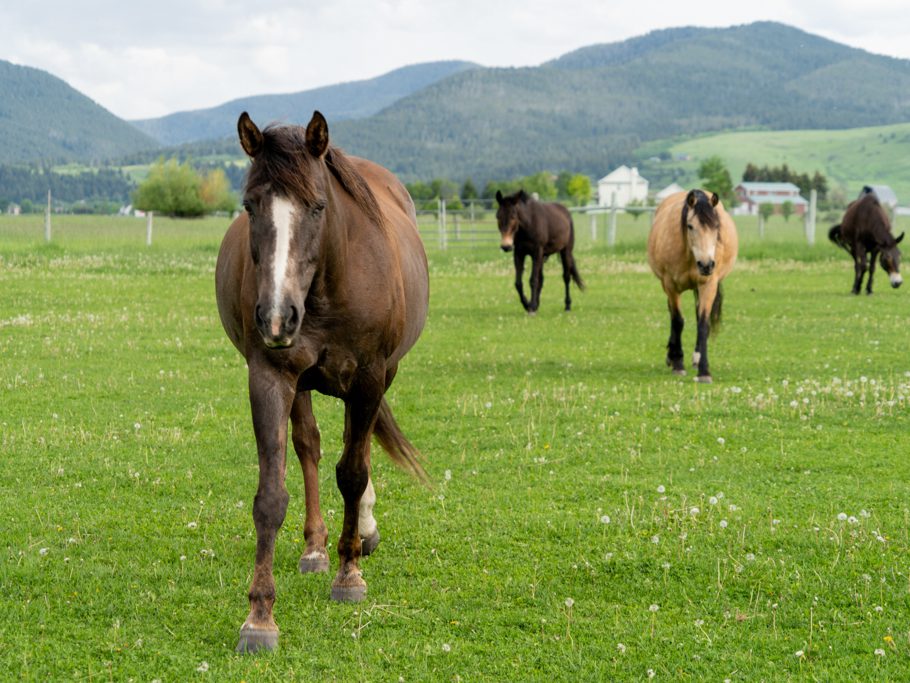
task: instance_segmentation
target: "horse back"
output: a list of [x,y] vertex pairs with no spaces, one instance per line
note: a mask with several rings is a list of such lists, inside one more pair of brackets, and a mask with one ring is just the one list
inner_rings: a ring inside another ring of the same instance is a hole
[[545,256],[561,251],[574,243],[574,235],[572,218],[567,208],[558,202],[548,202],[530,201],[529,206],[529,217],[528,226],[521,225],[529,234],[535,245],[543,247]]
[[844,241],[852,247],[858,243],[863,243],[868,247],[872,247],[885,241],[887,236],[891,233],[890,221],[882,206],[873,194],[867,194],[849,204],[841,223],[841,235]]

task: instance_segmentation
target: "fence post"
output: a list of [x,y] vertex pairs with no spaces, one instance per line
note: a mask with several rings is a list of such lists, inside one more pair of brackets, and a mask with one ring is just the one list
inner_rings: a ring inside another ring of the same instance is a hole
[[615,246],[616,236],[617,211],[616,198],[616,194],[614,191],[611,196],[611,202],[609,226],[608,237],[608,246],[611,247]]
[[44,227],[45,241],[50,244],[52,238],[51,229],[51,192],[49,188],[47,198],[47,203],[45,215],[45,223]]
[[764,215],[761,210],[761,208],[759,205],[758,218],[759,216],[758,226],[759,238],[762,239],[764,238],[765,219]]
[[438,200],[438,215],[439,237],[439,243],[440,249],[445,250],[447,247],[446,220],[446,204],[444,199],[440,198]]
[[589,214],[590,218],[590,222],[591,238],[592,242],[596,242],[597,236],[597,216],[596,212],[592,211]]
[[146,245],[151,247],[152,243],[153,223],[153,211],[148,211],[146,215]]
[[817,190],[813,188],[810,192],[810,198],[808,211],[806,217],[805,228],[807,243],[811,246],[813,246],[815,242],[816,216],[817,202]]

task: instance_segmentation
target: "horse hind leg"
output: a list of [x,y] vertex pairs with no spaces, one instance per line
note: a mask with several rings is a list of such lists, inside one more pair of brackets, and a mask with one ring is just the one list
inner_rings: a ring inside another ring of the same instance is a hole
[[567,249],[564,249],[560,254],[563,271],[563,278],[565,286],[565,311],[570,311],[571,309],[570,282],[572,277],[572,258]]
[[291,414],[293,444],[301,466],[304,479],[306,515],[304,530],[306,546],[299,560],[299,572],[304,573],[318,573],[327,572],[329,568],[329,557],[326,549],[327,539],[327,530],[320,508],[318,472],[318,465],[321,458],[320,435],[313,413],[310,392],[299,392],[295,398]]

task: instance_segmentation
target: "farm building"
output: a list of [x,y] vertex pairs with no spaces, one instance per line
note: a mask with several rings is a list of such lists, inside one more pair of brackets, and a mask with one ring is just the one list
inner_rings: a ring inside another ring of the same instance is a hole
[[684,188],[674,182],[657,192],[655,196],[655,200],[658,204],[668,197],[684,190]]
[[649,182],[639,175],[637,167],[630,168],[623,165],[599,180],[597,184],[598,192],[598,205],[603,206],[612,206],[615,194],[615,206],[622,208],[634,201],[644,203],[647,199]]
[[874,193],[881,204],[888,209],[894,210],[898,204],[898,200],[895,193],[889,185],[865,185],[859,196],[870,192]]
[[794,183],[764,182],[742,182],[734,188],[738,206],[732,211],[739,215],[757,215],[761,204],[770,204],[774,206],[775,213],[781,213],[781,206],[786,202],[790,202],[793,206],[793,213],[800,216],[804,215],[808,208],[808,201],[799,194],[799,189]]

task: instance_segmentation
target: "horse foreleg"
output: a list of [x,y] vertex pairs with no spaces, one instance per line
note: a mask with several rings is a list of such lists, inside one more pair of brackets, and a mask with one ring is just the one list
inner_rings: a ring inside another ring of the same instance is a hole
[[713,381],[709,370],[707,346],[710,332],[710,318],[713,305],[717,294],[718,282],[712,279],[698,287],[697,308],[697,335],[696,346],[693,356],[693,365],[697,366],[698,372],[696,381],[709,384]]
[[370,496],[370,441],[382,398],[382,383],[365,380],[353,388],[345,402],[345,425],[343,454],[336,467],[336,480],[344,502],[344,514],[341,534],[338,542],[339,568],[332,585],[331,596],[333,600],[354,602],[363,600],[366,594],[366,584],[362,577],[359,562],[363,548],[360,534],[361,502],[369,507],[368,517],[372,518],[372,505],[376,496]]
[[680,295],[672,288],[665,288],[668,298],[668,307],[670,315],[671,327],[671,332],[667,347],[668,348],[666,361],[676,375],[686,375],[683,359],[683,352],[681,338],[684,326],[684,319],[681,312],[680,305]]
[[541,293],[543,282],[543,272],[544,258],[542,250],[537,250],[532,256],[532,270],[530,279],[531,293],[531,298],[528,310],[529,314],[535,314],[539,307]]
[[872,295],[872,287],[873,277],[876,266],[876,262],[878,255],[878,250],[873,249],[869,255],[868,278],[867,277],[866,291],[867,295]]
[[276,648],[278,641],[278,630],[272,612],[276,594],[273,573],[273,558],[275,537],[285,518],[289,497],[285,485],[287,426],[295,391],[293,384],[269,367],[249,361],[249,391],[259,464],[259,483],[253,506],[253,515],[257,539],[253,578],[249,591],[250,613],[241,628],[237,652],[249,652]]
[[855,269],[855,278],[852,293],[857,296],[860,292],[862,283],[862,280],[866,270],[866,250],[859,245],[854,253]]
[[563,278],[565,286],[565,311],[571,311],[570,285],[572,260],[568,248],[567,248],[560,252],[560,256],[563,270]]
[[513,255],[515,270],[515,286],[521,301],[523,308],[527,311],[529,308],[529,303],[524,293],[523,284],[523,279],[524,263],[526,254],[517,248],[516,248]]
[[311,393],[307,390],[296,395],[291,411],[292,439],[295,450],[301,465],[304,479],[306,514],[304,529],[306,547],[299,561],[299,570],[304,573],[328,571],[329,561],[326,548],[327,538],[327,531],[320,508],[318,470],[318,465],[321,458],[320,435],[312,409]]

